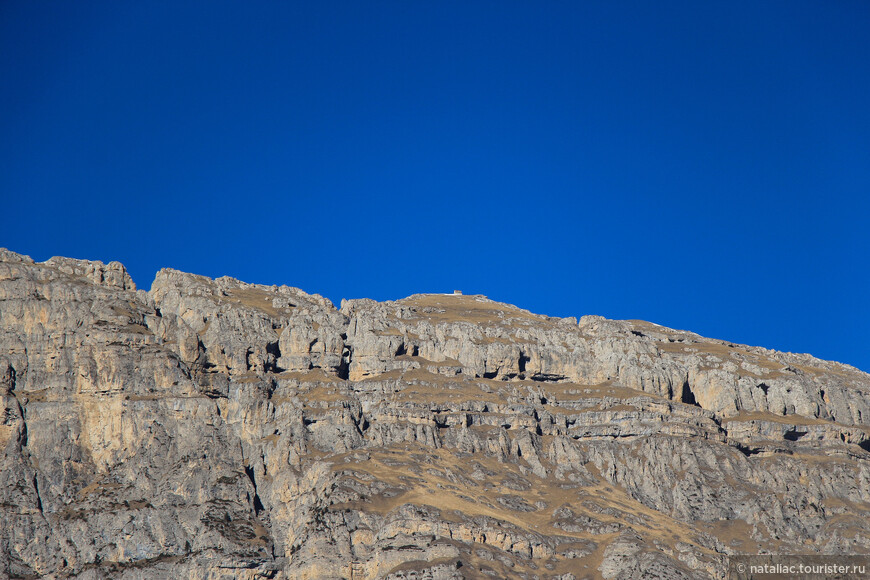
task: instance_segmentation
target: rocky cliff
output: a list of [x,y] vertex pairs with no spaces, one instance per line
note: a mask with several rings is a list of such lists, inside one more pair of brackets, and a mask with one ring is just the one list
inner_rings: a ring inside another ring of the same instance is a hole
[[0,249],[0,448],[0,575],[16,578],[477,578],[724,578],[729,555],[748,553],[870,554],[870,376],[846,365],[712,339],[639,321],[614,321],[595,316],[563,319],[541,316],[479,296],[417,295],[393,302],[343,301],[341,306],[294,288],[256,285],[162,269],[148,292],[137,289],[122,265],[58,258],[36,264],[29,258]]

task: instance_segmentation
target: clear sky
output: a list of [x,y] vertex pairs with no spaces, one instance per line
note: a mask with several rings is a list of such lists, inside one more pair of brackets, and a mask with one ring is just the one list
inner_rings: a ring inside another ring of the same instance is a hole
[[870,370],[870,226],[870,4],[866,0],[517,2],[513,1],[277,2],[208,1],[88,2],[2,0],[0,9],[0,245],[41,260],[56,255],[124,262],[139,286],[147,289],[159,267],[293,286],[339,301],[343,297],[399,298],[413,293],[464,290],[554,316],[599,314],[612,318],[637,318],[733,341],[813,354]]

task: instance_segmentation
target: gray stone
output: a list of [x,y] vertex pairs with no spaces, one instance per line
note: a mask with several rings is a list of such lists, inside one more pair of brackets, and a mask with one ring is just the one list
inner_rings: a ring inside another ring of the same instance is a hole
[[138,290],[121,264],[57,258],[41,263],[0,248],[0,576],[101,578],[586,578],[725,578],[729,554],[766,553],[870,554],[870,376],[844,364],[706,338],[644,322],[545,317],[479,296],[418,294],[399,301],[345,300],[339,309],[322,297],[284,286],[264,286],[161,269],[149,291]]

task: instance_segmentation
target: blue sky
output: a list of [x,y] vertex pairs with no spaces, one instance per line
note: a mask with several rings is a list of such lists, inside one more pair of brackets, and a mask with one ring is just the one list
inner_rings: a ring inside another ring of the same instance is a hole
[[40,260],[56,255],[124,262],[140,287],[148,288],[157,268],[167,266],[212,276],[230,275],[250,282],[289,284],[330,297],[394,299],[418,292],[465,290],[551,315],[601,314],[613,318],[639,318],[728,340],[812,354],[870,369],[870,310],[867,299],[870,247],[870,5],[864,0],[828,2],[510,2],[40,2],[5,0],[0,5],[0,244]]

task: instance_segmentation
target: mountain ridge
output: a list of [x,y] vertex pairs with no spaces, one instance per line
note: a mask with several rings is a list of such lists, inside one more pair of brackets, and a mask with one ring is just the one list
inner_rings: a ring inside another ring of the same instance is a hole
[[642,321],[548,317],[474,295],[417,294],[396,301],[344,300],[339,304],[289,286],[267,286],[161,269],[149,291],[138,290],[123,265],[57,257],[40,263],[0,249],[0,390],[5,408],[0,444],[4,446],[0,567],[11,577],[153,578],[166,576],[272,578],[450,578],[495,576],[534,578],[726,577],[729,555],[760,552],[870,554],[870,375],[842,363],[723,341]]

